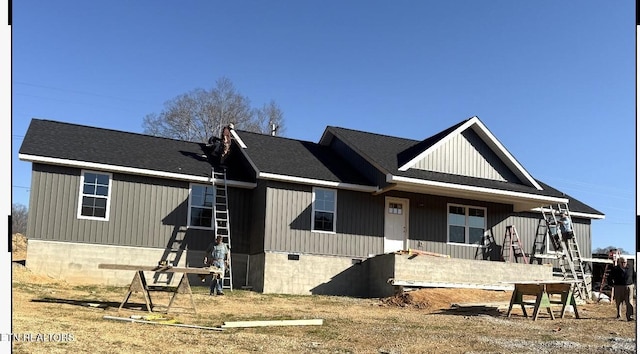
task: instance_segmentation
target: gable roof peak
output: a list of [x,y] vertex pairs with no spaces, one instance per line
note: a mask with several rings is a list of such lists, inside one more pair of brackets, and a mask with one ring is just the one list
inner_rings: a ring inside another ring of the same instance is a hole
[[534,179],[505,147],[498,140],[481,121],[477,116],[473,116],[436,134],[424,140],[399,154],[399,171],[406,171],[420,161],[453,138],[461,134],[468,129],[472,129],[520,179],[539,190],[543,189],[538,182]]

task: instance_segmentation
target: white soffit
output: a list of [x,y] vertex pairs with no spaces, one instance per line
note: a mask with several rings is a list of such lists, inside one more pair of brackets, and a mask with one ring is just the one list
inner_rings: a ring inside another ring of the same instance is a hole
[[474,116],[462,125],[437,142],[427,149],[399,168],[400,171],[406,171],[420,161],[451,139],[469,128],[473,129],[493,151],[497,153],[501,160],[514,172],[525,179],[538,190],[544,190],[524,168],[508,151],[482,123],[479,118]]

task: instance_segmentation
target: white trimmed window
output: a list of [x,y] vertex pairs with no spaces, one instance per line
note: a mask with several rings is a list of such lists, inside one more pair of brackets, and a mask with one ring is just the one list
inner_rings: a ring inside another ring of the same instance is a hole
[[336,190],[327,189],[314,187],[313,190],[312,213],[312,231],[329,232],[335,232],[336,228],[336,206],[337,194]]
[[213,229],[213,223],[214,193],[214,189],[212,185],[204,185],[192,184],[190,187],[189,199],[188,222],[188,226],[194,228]]
[[448,204],[448,243],[482,245],[484,233],[486,229],[486,208],[452,204]]
[[85,219],[109,221],[109,212],[111,185],[112,178],[111,174],[91,171],[82,171],[79,195],[78,219]]

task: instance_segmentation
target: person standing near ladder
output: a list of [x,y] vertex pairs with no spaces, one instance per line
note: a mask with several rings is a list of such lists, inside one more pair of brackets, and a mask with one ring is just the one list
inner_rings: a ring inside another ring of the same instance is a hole
[[218,235],[216,238],[216,242],[210,244],[206,251],[205,259],[204,260],[205,264],[210,264],[220,269],[220,273],[214,273],[210,285],[210,295],[224,295],[223,290],[223,281],[225,273],[225,269],[228,265],[228,259],[229,249],[227,245],[222,242],[222,236]]
[[617,262],[617,266],[612,269],[609,279],[609,285],[613,285],[613,296],[615,301],[617,312],[617,319],[621,317],[621,304],[624,302],[626,306],[626,317],[628,321],[633,321],[634,317],[633,316],[634,308],[632,303],[634,290],[635,277],[635,273],[634,269],[628,267],[627,260],[623,257],[618,257]]

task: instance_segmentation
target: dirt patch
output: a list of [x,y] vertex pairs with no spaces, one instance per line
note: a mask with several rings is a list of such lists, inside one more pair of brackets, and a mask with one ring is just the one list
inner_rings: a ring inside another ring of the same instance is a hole
[[498,291],[478,289],[429,288],[428,288],[401,293],[387,298],[380,299],[382,303],[389,306],[408,307],[422,309],[432,311],[450,309],[452,304],[469,303],[478,303],[509,302],[511,295],[511,291]]

